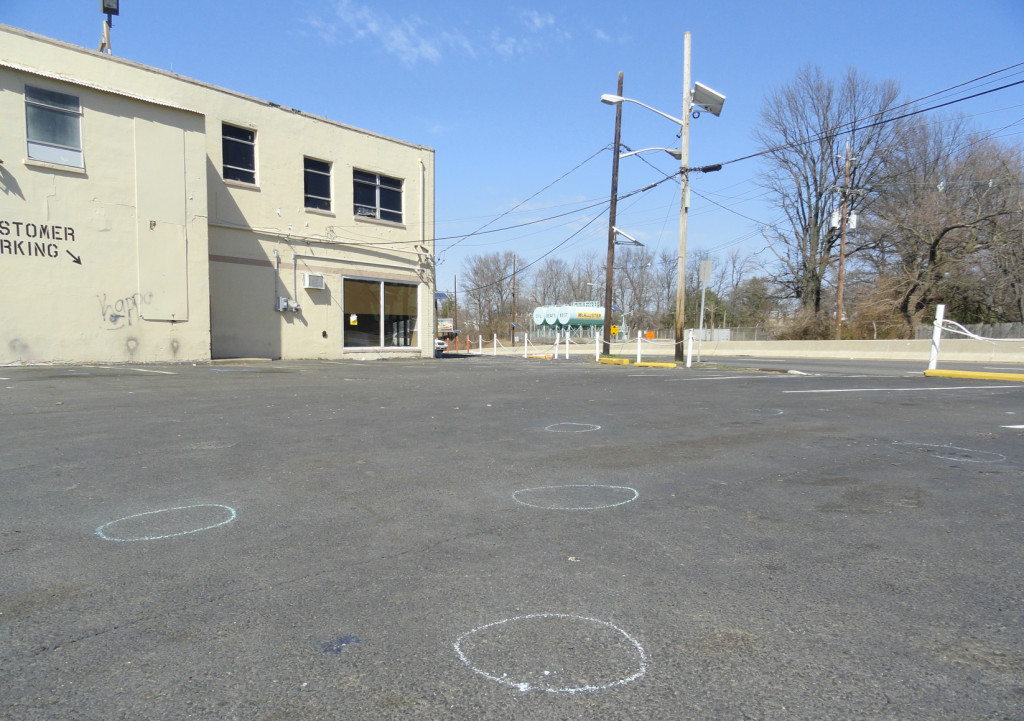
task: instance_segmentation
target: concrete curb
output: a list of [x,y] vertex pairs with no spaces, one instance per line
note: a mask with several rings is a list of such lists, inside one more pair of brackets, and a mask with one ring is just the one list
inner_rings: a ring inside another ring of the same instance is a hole
[[924,375],[930,377],[940,377],[983,380],[1002,380],[1009,381],[1024,382],[1024,374],[1010,373],[982,372],[949,370],[925,370]]
[[270,358],[218,358],[209,360],[211,365],[244,365],[260,363],[270,363],[274,360]]
[[668,368],[676,368],[677,364],[673,362],[639,362],[634,365],[637,367]]

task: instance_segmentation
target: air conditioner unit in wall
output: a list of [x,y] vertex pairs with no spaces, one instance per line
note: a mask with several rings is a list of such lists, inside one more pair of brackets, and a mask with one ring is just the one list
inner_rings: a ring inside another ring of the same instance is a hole
[[307,273],[303,273],[303,287],[306,289],[315,289],[322,290],[326,288],[325,279],[323,274]]

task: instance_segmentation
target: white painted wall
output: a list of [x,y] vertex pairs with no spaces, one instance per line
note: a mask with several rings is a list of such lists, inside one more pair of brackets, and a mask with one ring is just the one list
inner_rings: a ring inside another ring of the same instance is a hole
[[[0,191],[0,261],[0,363],[31,362],[189,360],[213,357],[342,358],[343,278],[360,277],[417,284],[418,347],[382,350],[384,355],[433,356],[434,151],[103,54],[0,25]],[[85,169],[41,165],[26,159],[24,85],[29,83],[80,97]],[[397,224],[354,217],[352,183],[353,168],[403,179],[403,223]],[[257,183],[251,186],[221,179],[223,122],[256,130]],[[303,158],[307,156],[332,163],[332,211],[306,210],[303,197]],[[2,244],[31,225],[74,229],[74,237],[36,256]],[[324,273],[328,289],[314,291],[301,288],[302,272]],[[275,311],[275,299],[282,295],[298,303],[299,313]],[[367,349],[351,349],[348,353],[365,358]],[[66,251],[82,258],[79,266]]]

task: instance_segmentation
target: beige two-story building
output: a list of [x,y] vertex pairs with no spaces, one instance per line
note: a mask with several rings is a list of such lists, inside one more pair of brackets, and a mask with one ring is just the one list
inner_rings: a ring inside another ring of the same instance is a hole
[[181,361],[231,357],[308,358],[432,356],[434,331],[434,150],[400,141],[108,55],[0,25],[0,308],[0,363]]

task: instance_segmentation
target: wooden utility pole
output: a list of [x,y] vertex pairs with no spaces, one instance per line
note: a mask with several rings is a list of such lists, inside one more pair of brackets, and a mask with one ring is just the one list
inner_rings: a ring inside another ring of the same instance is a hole
[[[609,214],[608,237],[604,301],[603,344],[602,353],[611,354],[611,338],[612,298],[614,275],[614,251],[616,231],[615,227],[616,221],[619,157],[619,152],[621,141],[621,134],[622,102],[617,102],[613,147],[612,178]],[[617,95],[623,98],[623,84],[624,74],[620,71],[618,75]]]

